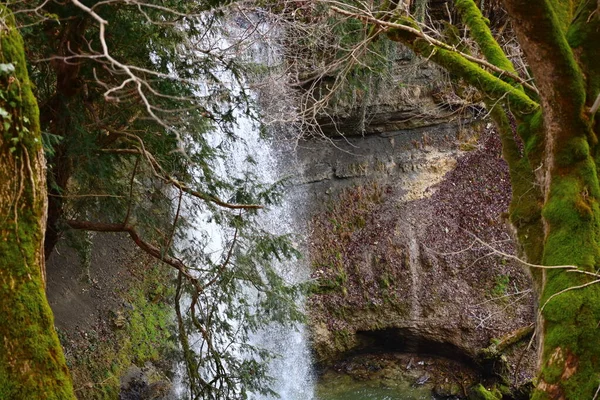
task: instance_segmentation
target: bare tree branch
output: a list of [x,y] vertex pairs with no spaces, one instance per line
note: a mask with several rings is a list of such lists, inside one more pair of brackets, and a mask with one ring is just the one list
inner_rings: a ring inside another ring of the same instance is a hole
[[153,245],[143,240],[139,235],[133,226],[127,224],[94,222],[74,220],[67,220],[66,222],[68,226],[74,229],[101,232],[127,232],[138,247],[158,260],[162,261],[178,270],[188,280],[198,286],[198,279],[191,275],[187,266],[182,261],[177,258],[169,256]]
[[385,28],[394,28],[409,32],[427,41],[431,44],[436,46],[456,53],[463,57],[467,60],[485,67],[499,74],[500,79],[504,76],[508,77],[534,92],[539,94],[537,88],[519,76],[496,66],[483,59],[477,58],[462,52],[452,46],[451,46],[428,35],[420,30],[403,24],[395,23],[375,18],[374,16],[363,13],[354,13],[332,5],[331,9],[339,14],[355,18],[360,20],[378,25]]

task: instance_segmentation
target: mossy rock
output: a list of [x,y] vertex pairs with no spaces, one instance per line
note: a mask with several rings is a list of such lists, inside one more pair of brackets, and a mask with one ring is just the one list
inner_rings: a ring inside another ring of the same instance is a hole
[[494,388],[490,390],[486,389],[482,384],[477,384],[470,389],[468,395],[468,400],[502,400],[502,395],[498,389]]
[[433,390],[434,394],[442,398],[451,398],[460,397],[463,393],[463,389],[458,383],[454,382],[447,383],[442,383],[435,386]]

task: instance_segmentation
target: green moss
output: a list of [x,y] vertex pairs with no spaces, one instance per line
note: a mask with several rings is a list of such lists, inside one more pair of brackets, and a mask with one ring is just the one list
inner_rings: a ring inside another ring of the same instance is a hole
[[[501,104],[493,104],[489,101],[487,105],[491,110],[491,115],[498,129],[503,149],[503,156],[509,167],[512,191],[512,196],[509,208],[510,221],[515,228],[525,256],[528,261],[534,263],[541,263],[543,248],[544,235],[541,214],[542,195],[539,186],[535,185],[536,180],[531,163],[531,157],[523,156],[514,136],[512,128],[505,110]],[[531,131],[531,121],[539,119],[540,110],[520,123],[518,129],[520,135],[523,139],[527,138],[531,141],[541,136],[537,131],[534,135]]]
[[[8,91],[5,93],[6,99],[15,104],[13,107],[17,107],[21,109],[19,116],[12,121],[13,129],[10,133],[10,137],[18,137],[31,152],[37,151],[42,146],[39,121],[39,111],[36,100],[33,94],[32,87],[27,72],[23,41],[15,25],[14,16],[4,7],[0,5],[0,19],[6,24],[7,30],[0,32],[0,63],[9,63],[14,65],[16,81],[7,86]],[[8,139],[7,135],[9,132],[4,131],[5,138]]]
[[580,136],[574,138],[570,140],[561,149],[558,153],[555,159],[557,166],[568,166],[573,164],[573,163],[585,160],[590,154],[588,141],[586,137]]
[[[399,29],[391,29],[387,31],[388,37],[392,40],[401,42],[407,44],[416,52],[426,58],[438,64],[456,76],[463,78],[466,82],[479,90],[486,95],[492,101],[496,101],[502,98],[506,98],[512,110],[520,115],[525,115],[535,112],[540,106],[520,90],[496,77],[465,58],[456,52],[437,47],[426,40],[420,38],[414,33]],[[415,24],[405,18],[397,21],[411,27]]]
[[558,24],[557,24],[563,32],[566,32],[572,22],[573,16],[574,0],[548,0],[548,4],[549,4]]
[[482,384],[478,384],[474,386],[469,390],[468,399],[471,400],[498,400],[502,399],[502,395],[499,390],[495,389],[495,388],[490,390],[486,389]]
[[75,386],[79,388],[78,395],[81,400],[110,400],[118,397],[120,386],[120,378],[133,363],[141,367],[147,362],[158,364],[169,360],[170,354],[175,348],[175,341],[171,332],[176,332],[171,301],[174,295],[171,284],[172,272],[169,267],[157,263],[150,265],[142,265],[143,271],[131,278],[127,281],[128,291],[122,295],[132,308],[118,312],[125,317],[126,323],[120,328],[114,330],[110,340],[99,339],[95,331],[88,332],[89,344],[85,347],[74,349],[69,358],[74,379]]
[[[546,361],[542,369],[541,378],[546,384],[553,385],[551,392],[556,393],[565,393],[567,398],[579,399],[592,397],[598,386],[598,382],[596,366],[600,355],[600,351],[596,345],[597,339],[596,329],[598,317],[598,306],[589,307],[588,294],[594,292],[593,296],[597,301],[598,289],[594,288],[580,295],[583,299],[583,305],[578,309],[576,314],[563,314],[562,320],[558,323],[552,321],[547,323],[544,350],[544,357]],[[533,398],[545,398],[539,392]],[[568,302],[574,298],[564,298],[563,302]]]
[[[593,285],[576,289],[570,289],[590,282],[593,278],[586,275],[560,270],[549,270],[540,304],[544,305],[545,333],[543,355],[544,363],[540,378],[546,385],[546,391],[553,393],[563,393],[568,398],[590,398],[597,387],[597,383],[590,384],[590,377],[596,375],[593,367],[600,359],[600,348],[596,345],[597,325],[600,318],[600,286]],[[548,223],[548,234],[543,262],[548,265],[571,264],[586,270],[594,270],[599,258],[598,251],[597,220],[600,214],[595,200],[591,198],[590,193],[597,193],[598,185],[594,171],[590,171],[589,160],[575,162],[570,168],[553,175],[549,197],[543,214]],[[538,390],[533,398],[544,398],[545,394]]]
[[589,157],[584,161],[577,163],[569,170],[559,171],[553,175],[547,203],[544,208],[543,215],[550,227],[550,233],[547,239],[545,261],[550,265],[570,264],[590,269],[595,265],[598,255],[596,228],[598,217],[598,205],[596,200],[598,192],[598,182],[593,162]]
[[491,291],[492,296],[494,297],[498,297],[506,294],[508,288],[510,283],[510,276],[502,274],[503,275],[498,275],[495,280],[495,284]]
[[531,165],[539,166],[541,164],[543,152],[544,137],[545,133],[543,129],[543,113],[540,108],[538,111],[519,122],[517,129],[517,133],[524,143],[524,152],[528,159]]
[[444,42],[451,46],[452,46],[463,52],[468,52],[468,49],[460,31],[456,26],[447,21],[441,21],[443,28],[442,34],[444,38]]
[[594,100],[600,91],[600,54],[597,50],[597,45],[600,41],[600,17],[597,10],[597,4],[591,1],[580,3],[580,7],[577,11],[573,20],[570,24],[567,34],[566,34],[569,45],[576,50],[578,57],[579,64],[586,77],[587,106],[591,106]]
[[172,329],[173,315],[171,307],[167,304],[163,302],[156,302],[148,301],[140,290],[137,290],[133,293],[135,306],[129,318],[129,329],[127,330],[128,344],[131,349],[130,353],[134,362],[143,365],[144,362],[149,360],[156,361],[160,360],[161,351],[164,351],[165,345],[170,337],[169,330]]
[[476,42],[486,58],[491,64],[510,72],[515,72],[514,67],[502,49],[494,38],[489,27],[489,21],[483,15],[473,0],[457,0],[454,4],[461,16],[463,21],[470,29],[471,36]]
[[583,75],[567,38],[567,27],[572,23],[570,1],[555,0],[532,3],[528,9],[532,18],[536,18],[536,31],[531,33],[531,41],[542,43],[552,47],[552,78],[557,79],[553,83],[554,87],[560,88],[557,98],[564,104],[553,104],[553,107],[561,107],[565,113],[569,112],[574,118],[578,118],[584,108],[586,93]]
[[41,272],[44,267],[41,255],[43,238],[42,223],[45,213],[45,184],[37,104],[33,95],[26,67],[22,40],[14,25],[14,19],[4,6],[0,6],[0,18],[3,22],[0,32],[0,63],[14,65],[14,71],[6,71],[0,75],[0,107],[3,111],[0,139],[0,216],[0,273],[0,335],[3,339],[0,345],[0,398],[47,399],[73,399],[74,395],[69,374],[54,326],[52,313],[45,297],[44,284]]

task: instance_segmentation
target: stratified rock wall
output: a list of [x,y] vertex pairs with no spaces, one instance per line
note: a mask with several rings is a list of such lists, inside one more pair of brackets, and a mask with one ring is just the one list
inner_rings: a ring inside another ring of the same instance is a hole
[[[308,244],[316,286],[309,302],[313,346],[319,361],[326,364],[358,351],[390,351],[430,353],[471,362],[479,360],[479,351],[490,344],[491,340],[533,322],[533,299],[530,279],[525,269],[505,255],[515,253],[509,227],[503,216],[510,199],[510,183],[498,140],[490,123],[447,121],[442,123],[410,129],[384,131],[363,136],[299,141],[292,156],[285,159],[299,171],[294,176],[295,185],[308,193],[303,200],[310,238]],[[519,368],[523,377],[528,375],[525,361]],[[519,357],[510,359],[515,369]]]
[[[393,134],[403,130],[427,127],[438,127],[448,122],[458,120],[460,116],[480,114],[481,108],[458,97],[451,89],[446,78],[446,73],[434,65],[417,57],[408,49],[399,47],[387,55],[393,68],[385,74],[371,77],[369,89],[359,90],[348,100],[339,99],[317,119],[321,129],[327,135],[331,137],[377,134]],[[328,80],[325,78],[319,87],[325,88],[332,84],[333,78]],[[316,93],[328,91],[324,89]]]

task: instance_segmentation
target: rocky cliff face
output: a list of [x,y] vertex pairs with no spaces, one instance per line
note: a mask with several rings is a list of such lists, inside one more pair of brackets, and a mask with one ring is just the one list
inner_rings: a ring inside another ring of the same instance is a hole
[[[295,184],[305,192],[304,202],[308,224],[310,261],[316,285],[309,301],[313,345],[318,361],[328,367],[352,354],[380,352],[420,353],[447,357],[481,369],[485,363],[481,352],[491,341],[532,323],[534,319],[530,277],[510,255],[516,252],[504,215],[509,204],[510,185],[506,167],[500,155],[500,144],[492,128],[484,122],[460,122],[443,113],[432,114],[428,122],[412,126],[387,123],[404,111],[388,111],[388,120],[383,112],[374,116],[375,126],[367,129],[371,134],[341,138],[299,141],[294,154],[296,166]],[[529,376],[534,357],[531,351],[521,361],[523,344],[507,351],[509,358],[507,366],[520,382]],[[431,90],[427,96],[410,98],[414,114],[426,115],[432,100]],[[350,118],[337,125],[350,129],[354,123]]]
[[[482,108],[467,101],[456,95],[449,84],[446,73],[430,63],[415,56],[410,50],[399,47],[386,54],[392,67],[387,71],[369,77],[361,88],[348,88],[352,93],[345,96],[333,96],[332,105],[317,120],[324,134],[331,137],[382,134],[389,136],[400,134],[407,130],[429,127],[435,129],[450,121],[458,121],[483,112]],[[333,86],[333,77],[324,78],[314,96],[328,92],[326,87]],[[464,89],[463,97],[469,98],[468,89]]]

